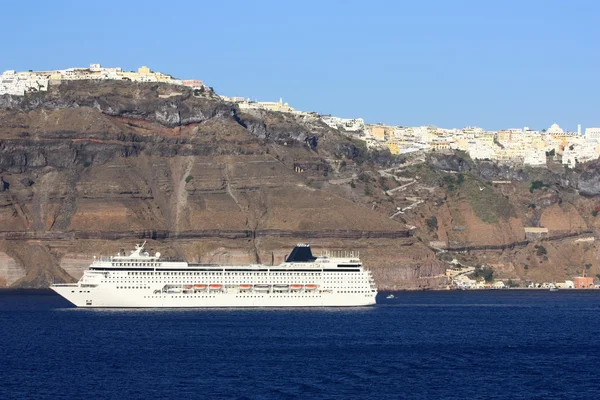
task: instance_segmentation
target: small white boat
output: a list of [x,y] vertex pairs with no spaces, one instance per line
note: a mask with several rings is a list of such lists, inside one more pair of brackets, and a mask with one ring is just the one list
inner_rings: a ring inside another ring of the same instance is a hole
[[552,287],[548,290],[552,292],[554,291],[558,291],[559,289],[555,287]]
[[385,298],[388,299],[393,299],[396,297],[392,294],[390,294]]

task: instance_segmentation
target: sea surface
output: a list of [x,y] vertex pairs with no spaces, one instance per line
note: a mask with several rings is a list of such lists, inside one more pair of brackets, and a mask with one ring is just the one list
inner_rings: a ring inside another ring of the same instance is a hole
[[507,291],[400,292],[390,301],[380,294],[378,306],[363,308],[287,309],[198,309],[141,310],[121,309],[76,309],[58,296],[46,291],[0,291],[0,399],[309,399],[480,399],[495,398],[518,399],[600,399],[600,291]]

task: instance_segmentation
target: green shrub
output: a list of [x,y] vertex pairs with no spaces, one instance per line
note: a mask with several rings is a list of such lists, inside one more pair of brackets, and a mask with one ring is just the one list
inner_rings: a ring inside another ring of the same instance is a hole
[[90,166],[91,166],[91,162],[90,161],[86,161],[83,163],[83,167],[86,168]]
[[528,208],[533,209],[537,208],[535,207],[537,206],[533,203],[530,203],[528,206]]
[[482,278],[487,282],[493,282],[494,278],[494,270],[490,267],[475,266],[475,271],[469,276],[473,279]]
[[432,216],[429,218],[425,220],[427,226],[430,231],[437,231],[438,227],[438,221],[436,216]]
[[189,175],[185,178],[185,182],[188,183],[194,178],[190,175]]
[[543,256],[547,255],[547,251],[544,246],[539,245],[535,245],[534,247],[536,250],[536,255],[539,256]]
[[378,182],[379,184],[382,188],[385,191],[389,190],[389,187],[387,183],[387,179],[385,177],[381,176],[380,175]]
[[520,286],[518,282],[516,282],[511,279],[509,279],[506,284],[509,288],[513,288],[518,287]]
[[443,177],[443,182],[448,185],[453,185],[455,182],[454,178],[452,176],[448,175],[447,175]]
[[531,183],[529,191],[531,192],[529,193],[533,193],[535,190],[544,188],[545,187],[550,187],[542,181],[536,180]]
[[592,216],[596,217],[598,215],[598,211],[597,210],[593,210],[592,212]]

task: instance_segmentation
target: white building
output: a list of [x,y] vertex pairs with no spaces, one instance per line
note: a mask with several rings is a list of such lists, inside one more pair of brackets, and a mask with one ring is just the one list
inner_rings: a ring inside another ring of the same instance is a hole
[[546,152],[543,150],[528,149],[525,153],[524,158],[524,162],[523,160],[524,165],[528,165],[534,167],[546,167]]
[[599,155],[598,150],[598,143],[593,141],[577,144],[572,144],[567,146],[564,150],[562,154],[562,164],[570,167],[574,167],[577,163],[581,163],[597,159]]
[[574,282],[570,280],[566,280],[565,282],[558,282],[554,285],[558,288],[563,289],[575,289]]
[[588,139],[596,139],[596,140],[600,139],[600,128],[596,128],[592,127],[590,128],[586,128],[585,133],[585,138]]
[[6,94],[13,95],[22,96],[29,92],[47,91],[48,87],[48,79],[37,75],[34,73],[17,73],[13,70],[4,71],[0,77],[0,95]]
[[497,289],[503,289],[507,287],[504,283],[503,281],[495,281],[492,286],[492,288]]
[[553,123],[550,128],[545,132],[548,134],[560,135],[564,134],[564,130],[558,125],[559,124]]
[[363,118],[355,118],[349,119],[345,118],[335,117],[327,115],[328,116],[321,116],[321,120],[326,124],[332,128],[337,129],[342,129],[348,131],[359,131],[364,130],[365,126]]
[[580,136],[577,132],[573,132],[565,131],[557,124],[555,123],[551,125],[551,126],[546,132],[547,134],[557,136]]
[[467,151],[470,157],[475,160],[481,160],[485,159],[490,160],[494,159],[495,152],[498,146],[493,147],[488,145],[488,144],[478,140],[473,140],[468,142],[467,147]]

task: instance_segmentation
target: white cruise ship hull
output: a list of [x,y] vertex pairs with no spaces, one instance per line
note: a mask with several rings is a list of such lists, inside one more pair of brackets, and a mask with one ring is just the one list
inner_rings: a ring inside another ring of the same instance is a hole
[[73,284],[71,285],[54,285],[50,288],[77,307],[90,308],[211,308],[274,307],[353,307],[374,305],[376,293],[358,294],[312,293],[227,293],[223,292],[211,293],[207,292],[190,294],[182,293],[164,294],[154,294],[154,289],[141,289],[124,292],[120,290],[106,287],[100,288],[83,288]]
[[206,307],[351,307],[374,305],[377,292],[371,273],[363,268],[359,259],[352,252],[348,257],[313,256],[308,245],[297,245],[284,263],[276,266],[257,264],[241,266],[225,266],[213,264],[189,264],[183,261],[162,261],[158,252],[154,257],[144,252],[141,244],[128,256],[119,255],[105,259],[95,259],[77,284],[54,284],[50,288],[78,307],[153,308]]

